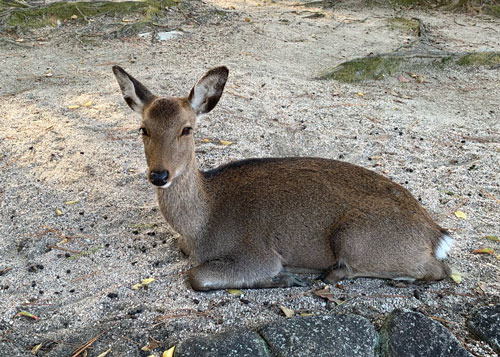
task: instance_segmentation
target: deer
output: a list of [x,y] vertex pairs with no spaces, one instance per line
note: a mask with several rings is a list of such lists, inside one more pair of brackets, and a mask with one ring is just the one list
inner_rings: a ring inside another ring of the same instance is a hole
[[362,277],[428,282],[444,279],[450,275],[450,269],[444,261],[454,242],[448,231],[440,227],[407,189],[378,173],[350,163],[331,159],[307,157],[255,158],[233,161],[207,171],[198,170],[194,134],[198,119],[213,110],[221,98],[229,73],[228,67],[222,66],[211,69],[197,81],[186,97],[160,97],[153,94],[142,84],[118,65],[112,69],[127,105],[142,117],[141,130],[148,170],[147,177],[156,190],[160,211],[167,222],[180,236],[178,243],[181,251],[196,263],[188,272],[189,285],[196,291],[226,289],[303,287],[309,285],[298,274],[318,274],[325,283],[334,284],[343,279]]

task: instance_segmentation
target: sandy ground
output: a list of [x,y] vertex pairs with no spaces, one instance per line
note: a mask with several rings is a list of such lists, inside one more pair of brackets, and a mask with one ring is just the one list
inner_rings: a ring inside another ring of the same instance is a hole
[[[43,342],[39,355],[62,356],[103,332],[88,351],[94,357],[111,347],[113,356],[137,356],[150,337],[161,341],[163,349],[192,334],[210,333],[282,319],[280,304],[301,313],[355,312],[369,318],[378,328],[387,314],[395,308],[417,309],[437,319],[450,329],[470,351],[480,356],[495,355],[486,344],[475,339],[465,328],[466,319],[474,308],[500,302],[499,244],[483,238],[488,235],[500,236],[500,105],[499,68],[427,68],[421,72],[426,82],[402,82],[394,78],[351,85],[314,79],[325,69],[352,58],[395,50],[414,36],[389,26],[386,19],[393,16],[418,17],[426,24],[433,44],[450,51],[500,50],[500,24],[490,19],[465,15],[374,8],[341,3],[330,9],[306,8],[289,1],[268,2],[211,0],[206,3],[193,2],[197,20],[175,10],[170,15],[169,29],[182,29],[182,36],[167,42],[155,42],[135,36],[119,39],[104,39],[98,33],[89,44],[77,36],[94,24],[40,30],[20,36],[31,47],[0,46],[0,170],[1,219],[0,224],[0,349],[5,356],[28,356],[32,347]],[[376,279],[347,280],[332,289],[337,299],[346,301],[338,306],[311,293],[324,285],[318,281],[309,288],[245,290],[242,297],[223,291],[196,293],[187,284],[184,273],[192,263],[177,250],[177,236],[163,220],[157,208],[154,191],[145,178],[146,165],[138,129],[140,119],[125,105],[110,67],[118,63],[159,95],[187,95],[194,82],[207,70],[222,63],[231,69],[226,91],[218,107],[201,121],[196,133],[200,167],[207,168],[240,158],[299,155],[341,159],[375,170],[406,186],[441,225],[449,229],[457,240],[448,262],[462,274],[462,284],[446,281],[422,285],[397,283]],[[132,286],[149,277],[156,278],[146,289],[132,290]],[[472,254],[474,248],[495,248],[495,255]],[[21,310],[37,315],[38,320],[14,316]],[[456,209],[467,213],[466,220],[455,216]],[[220,144],[219,139],[233,142],[227,146]],[[325,17],[308,17],[319,11]]]

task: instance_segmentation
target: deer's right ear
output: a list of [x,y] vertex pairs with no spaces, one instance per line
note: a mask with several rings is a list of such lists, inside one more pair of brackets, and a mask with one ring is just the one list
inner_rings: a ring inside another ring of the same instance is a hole
[[112,69],[115,76],[122,92],[124,99],[131,109],[140,114],[142,114],[143,109],[145,105],[151,101],[155,96],[143,85],[119,66],[113,66]]

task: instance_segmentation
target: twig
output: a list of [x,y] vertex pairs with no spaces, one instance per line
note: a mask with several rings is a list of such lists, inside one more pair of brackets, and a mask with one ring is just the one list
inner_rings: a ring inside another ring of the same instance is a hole
[[72,357],[77,357],[89,347],[99,338],[105,333],[109,331],[111,329],[109,329],[102,331],[102,332],[93,338],[88,341],[77,349],[73,354]]
[[11,267],[0,270],[0,276],[4,275],[5,274],[14,268],[9,268]]
[[457,211],[457,210],[468,202],[469,198],[468,197],[466,198],[462,201],[453,209],[447,213],[447,217],[448,216],[452,214]]
[[83,252],[79,251],[76,251],[61,247],[60,247],[53,245],[47,245],[48,248],[55,249],[59,250],[64,251],[75,254],[80,254]]
[[481,192],[482,192],[492,199],[496,201],[496,202],[500,204],[500,199],[499,199],[488,192],[486,190],[482,189]]
[[6,93],[1,95],[0,97],[5,97],[14,96],[18,94],[20,94],[27,91],[31,90],[33,88],[25,88],[17,91]]
[[415,119],[410,125],[407,129],[407,131],[409,131],[418,123],[418,119]]

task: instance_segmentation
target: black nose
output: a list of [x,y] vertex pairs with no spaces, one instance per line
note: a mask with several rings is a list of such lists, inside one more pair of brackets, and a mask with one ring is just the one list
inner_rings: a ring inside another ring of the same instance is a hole
[[149,178],[151,183],[156,186],[163,186],[167,183],[169,175],[168,171],[164,170],[166,171],[151,171]]

